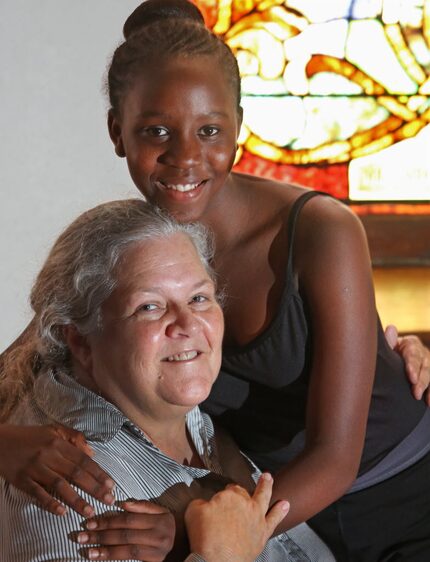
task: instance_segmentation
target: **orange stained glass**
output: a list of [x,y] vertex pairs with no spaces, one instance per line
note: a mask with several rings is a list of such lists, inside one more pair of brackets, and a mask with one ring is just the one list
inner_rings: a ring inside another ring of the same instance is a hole
[[[329,3],[305,0],[194,0],[204,14],[207,25],[223,38],[236,55],[242,78],[242,103],[244,110],[244,122],[239,141],[236,169],[294,182],[328,191],[339,198],[360,203],[360,208],[372,213],[376,206],[380,211],[430,213],[430,58],[430,0],[395,2],[391,0],[347,0]],[[406,200],[415,204],[405,206]]]

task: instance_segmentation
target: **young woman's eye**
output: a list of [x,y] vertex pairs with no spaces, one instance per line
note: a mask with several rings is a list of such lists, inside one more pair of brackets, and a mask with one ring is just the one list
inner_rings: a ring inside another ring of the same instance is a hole
[[219,128],[215,126],[207,125],[209,126],[205,126],[200,129],[199,134],[202,136],[208,137],[212,137],[216,135],[220,132]]
[[157,126],[149,126],[151,127],[146,127],[142,130],[145,135],[150,137],[157,138],[164,138],[168,136],[169,135],[169,131],[165,127]]

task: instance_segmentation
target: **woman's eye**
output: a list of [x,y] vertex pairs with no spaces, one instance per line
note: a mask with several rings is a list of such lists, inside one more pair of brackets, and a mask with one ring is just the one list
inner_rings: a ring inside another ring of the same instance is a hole
[[137,308],[136,312],[151,312],[155,311],[159,309],[159,306],[153,303],[146,303],[142,305],[141,305]]
[[157,126],[153,126],[149,127],[146,127],[143,129],[143,133],[148,136],[156,138],[163,138],[167,136],[168,136],[169,132],[165,127]]
[[209,126],[205,126],[200,129],[199,134],[202,136],[210,137],[214,136],[220,132],[219,128],[215,126],[213,126],[207,125]]
[[200,294],[193,296],[191,300],[192,303],[198,303],[196,304],[206,303],[209,299],[207,296]]

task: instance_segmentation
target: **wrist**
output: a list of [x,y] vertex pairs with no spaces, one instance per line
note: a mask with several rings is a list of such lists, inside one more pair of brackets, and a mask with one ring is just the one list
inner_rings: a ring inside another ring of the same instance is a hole
[[199,554],[193,552],[187,557],[185,562],[209,562]]
[[[186,562],[251,562],[251,558],[244,553],[235,552],[228,548],[227,549],[217,544],[216,548],[211,547],[207,548],[202,547],[192,551],[191,556],[195,556],[195,558],[186,559]],[[255,560],[253,556],[252,561]]]

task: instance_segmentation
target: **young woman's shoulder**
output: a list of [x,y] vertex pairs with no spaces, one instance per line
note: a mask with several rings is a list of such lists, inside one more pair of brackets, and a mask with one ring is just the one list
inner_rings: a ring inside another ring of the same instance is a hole
[[[270,178],[265,178],[237,172],[233,174],[239,189],[248,194],[252,194],[252,203],[260,208],[268,206],[274,207],[279,211],[284,212],[287,218],[293,204],[299,197],[312,190],[301,186],[280,181]],[[332,197],[321,194],[320,196],[316,196],[306,203],[301,212],[300,229],[304,231],[309,227],[310,233],[315,232],[315,226],[326,229],[334,229],[342,225],[346,228],[350,224],[360,228],[361,223],[356,215],[345,205]]]
[[370,259],[366,234],[363,226],[358,216],[347,206],[341,202],[331,197],[322,195],[310,199],[302,209],[297,225],[295,248],[295,253],[298,258],[298,267],[307,269],[314,273],[318,263],[325,268],[331,265],[334,274],[341,269],[358,265],[367,269],[370,265]]
[[364,233],[364,229],[358,216],[346,205],[340,201],[332,197],[321,194],[310,199],[304,206],[301,212],[299,223],[299,229],[302,235],[305,235],[309,241],[316,236],[334,236],[339,241],[350,232],[353,235],[359,233]]
[[261,177],[244,173],[234,172],[232,176],[239,191],[246,195],[253,205],[257,208],[276,208],[278,212],[283,210],[288,211],[289,208],[299,196],[309,190],[300,186],[284,182],[271,178]]

